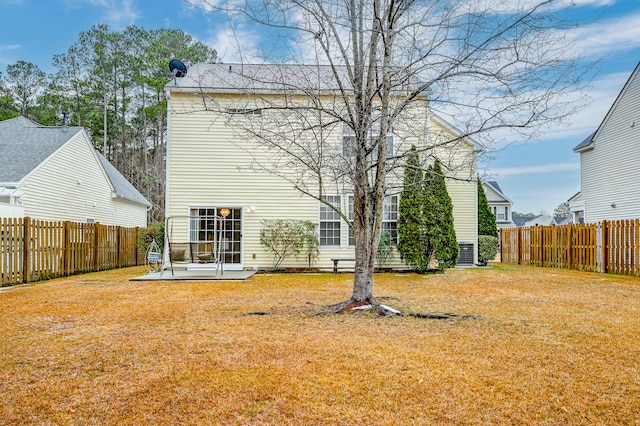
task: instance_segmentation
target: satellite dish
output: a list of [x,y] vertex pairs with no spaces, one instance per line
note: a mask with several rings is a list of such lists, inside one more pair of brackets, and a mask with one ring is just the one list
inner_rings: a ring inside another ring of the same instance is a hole
[[169,68],[175,80],[175,78],[179,78],[184,77],[187,73],[187,68],[182,61],[181,61],[177,59],[172,59],[169,63]]

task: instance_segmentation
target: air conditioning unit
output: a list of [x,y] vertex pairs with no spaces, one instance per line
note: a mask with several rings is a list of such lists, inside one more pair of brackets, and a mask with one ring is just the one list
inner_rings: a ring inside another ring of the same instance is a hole
[[474,243],[459,243],[459,252],[458,265],[474,265]]

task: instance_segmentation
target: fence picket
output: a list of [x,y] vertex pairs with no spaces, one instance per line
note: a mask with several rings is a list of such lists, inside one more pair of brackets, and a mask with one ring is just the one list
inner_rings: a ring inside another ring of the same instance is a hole
[[597,271],[640,276],[640,220],[604,221],[600,223],[582,224],[571,224],[559,226],[540,226],[521,228],[505,228],[501,230],[501,258],[503,262],[526,264],[536,266],[574,269],[588,271]]
[[24,218],[0,218],[0,287],[8,286],[16,284],[92,271],[138,265],[137,238],[138,228],[126,228],[115,226],[69,222],[55,222],[35,220]]

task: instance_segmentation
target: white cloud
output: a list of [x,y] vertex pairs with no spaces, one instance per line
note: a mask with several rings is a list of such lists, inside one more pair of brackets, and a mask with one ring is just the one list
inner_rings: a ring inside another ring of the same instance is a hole
[[228,27],[217,32],[205,43],[217,51],[219,59],[225,62],[259,62],[260,52],[260,36],[258,32],[249,30],[245,28],[232,28]]
[[17,44],[13,44],[9,45],[0,45],[0,64],[4,65],[8,65],[12,63],[16,62],[16,59],[10,57],[10,52],[15,51],[21,48],[21,46]]
[[121,30],[130,25],[134,25],[136,20],[141,16],[139,11],[135,7],[135,0],[84,0],[80,2],[76,0],[63,0],[67,7],[74,8],[78,8],[85,4],[101,8],[105,11],[99,22],[106,24],[112,30]]
[[557,172],[580,170],[580,162],[569,162],[567,163],[561,163],[541,165],[527,166],[520,167],[500,168],[489,170],[489,175],[501,177],[530,174],[543,174]]
[[217,2],[213,0],[186,0],[187,3],[193,7],[196,8],[200,9],[207,13],[211,13],[214,9],[214,5],[218,4],[217,3]]
[[569,38],[573,40],[576,50],[592,57],[624,51],[637,48],[640,37],[640,13],[625,15],[617,19],[602,21],[598,21],[592,24],[577,28],[568,34]]

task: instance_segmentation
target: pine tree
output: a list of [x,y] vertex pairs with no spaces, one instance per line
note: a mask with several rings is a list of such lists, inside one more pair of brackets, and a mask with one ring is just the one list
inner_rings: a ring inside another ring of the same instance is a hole
[[435,255],[438,260],[442,261],[441,266],[446,268],[455,266],[457,262],[459,254],[459,248],[454,227],[453,212],[453,207],[452,202],[447,190],[443,172],[440,164],[437,160],[434,164],[429,167],[423,188],[423,192],[425,225],[426,229],[425,236],[425,244]]
[[429,254],[426,249],[424,241],[423,191],[424,175],[416,148],[413,145],[407,158],[404,172],[403,187],[400,200],[398,230],[399,235],[398,250],[406,264],[421,272],[426,271],[429,260]]
[[478,207],[477,205],[478,213],[478,235],[486,235],[498,238],[498,233],[495,215],[491,211],[481,181],[478,179]]

